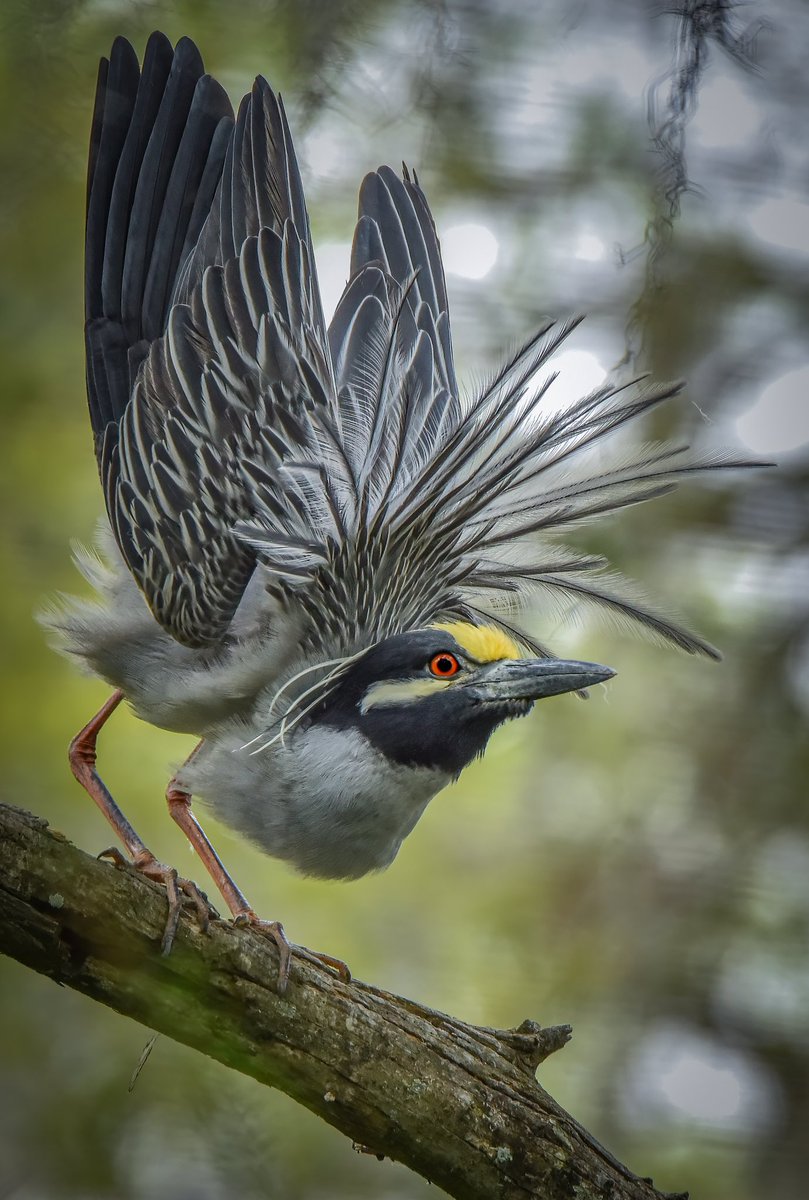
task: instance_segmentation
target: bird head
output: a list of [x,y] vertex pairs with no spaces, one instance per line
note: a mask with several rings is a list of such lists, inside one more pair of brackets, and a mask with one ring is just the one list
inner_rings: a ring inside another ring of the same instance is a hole
[[613,677],[613,669],[592,663],[545,658],[525,658],[516,642],[500,629],[458,621],[398,634],[380,641],[350,664],[314,719],[321,725],[356,730],[391,761],[404,765],[432,767],[456,776],[477,756],[483,753],[493,731],[506,720],[527,714],[537,699],[582,689]]

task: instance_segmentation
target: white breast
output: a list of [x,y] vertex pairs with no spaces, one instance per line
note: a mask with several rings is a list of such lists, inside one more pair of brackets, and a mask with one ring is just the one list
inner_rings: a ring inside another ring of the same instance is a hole
[[287,860],[304,873],[326,878],[356,878],[389,865],[431,798],[449,782],[448,774],[431,768],[400,766],[383,757],[358,731],[314,726],[264,754],[252,755],[238,748],[245,740],[235,734],[209,743],[182,775],[183,783],[209,803],[222,821],[242,832],[272,856]]

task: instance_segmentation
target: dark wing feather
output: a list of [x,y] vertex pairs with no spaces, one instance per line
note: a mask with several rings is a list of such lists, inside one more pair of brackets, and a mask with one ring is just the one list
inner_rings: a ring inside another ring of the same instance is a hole
[[307,276],[301,280],[300,312],[319,341],[325,342],[325,331],[308,217],[300,174],[283,105],[262,77],[257,77],[250,95],[242,100],[219,185],[195,245],[185,260],[176,282],[173,297],[174,303],[187,302],[208,265],[221,265],[237,255],[244,241],[265,227],[280,235],[288,221],[296,230],[308,261]]
[[360,189],[358,218],[352,250],[350,280],[336,311],[329,333],[334,362],[343,361],[347,375],[338,375],[338,383],[349,382],[353,359],[345,353],[345,340],[355,312],[358,293],[356,282],[368,267],[381,268],[397,286],[410,288],[406,305],[414,317],[413,338],[417,329],[426,333],[433,345],[432,365],[437,378],[422,381],[425,390],[434,390],[436,382],[454,397],[458,392],[453,360],[446,289],[437,234],[423,191],[406,170],[400,179],[390,167],[383,166],[365,177]]
[[280,507],[275,491],[281,459],[306,447],[313,408],[325,409],[333,384],[301,181],[282,105],[262,78],[242,103],[236,124],[224,90],[205,73],[197,48],[185,38],[174,49],[157,33],[149,41],[141,73],[130,45],[119,38],[101,72],[92,134],[87,227],[87,326],[88,395],[108,513],[120,550],[160,624],[178,640],[193,646],[214,645],[223,637],[255,565],[255,550],[232,532],[237,522]]
[[215,172],[218,180],[222,167],[221,135],[232,123],[232,110],[224,91],[203,73],[201,58],[192,43],[183,38],[175,51],[163,35],[155,32],[148,41],[141,72],[134,50],[124,38],[115,39],[109,61],[101,61],[90,152],[85,259],[85,301],[89,407],[98,455],[107,424],[119,422],[129,402],[134,379],[151,341],[165,328],[167,294],[172,287],[201,174]]

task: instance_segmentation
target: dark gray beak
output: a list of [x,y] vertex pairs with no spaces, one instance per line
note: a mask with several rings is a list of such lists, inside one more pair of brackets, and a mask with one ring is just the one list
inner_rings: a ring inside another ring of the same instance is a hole
[[495,662],[480,668],[464,685],[474,698],[484,703],[501,703],[520,700],[532,702],[536,700],[572,691],[579,691],[612,678],[617,673],[609,667],[586,662],[550,659],[526,659]]

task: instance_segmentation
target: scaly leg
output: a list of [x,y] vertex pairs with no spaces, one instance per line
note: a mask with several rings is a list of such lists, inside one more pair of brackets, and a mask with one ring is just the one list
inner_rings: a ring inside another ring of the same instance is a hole
[[[166,798],[170,814],[186,835],[223,897],[234,918],[234,924],[249,926],[270,937],[278,949],[279,957],[278,992],[283,993],[287,988],[291,957],[291,946],[280,922],[263,920],[256,913],[224,866],[193,812],[191,806],[191,795],[180,786],[176,779],[172,779],[167,787]],[[346,981],[350,980],[350,973],[345,963],[330,956],[295,947],[306,957],[325,964],[337,972]],[[187,761],[191,760],[201,747],[199,743]]]
[[188,896],[195,905],[201,927],[206,931],[211,916],[216,914],[203,894],[193,882],[179,877],[176,870],[160,863],[142,841],[112,797],[96,769],[97,753],[96,747],[98,735],[106,722],[122,701],[123,693],[117,689],[92,719],[71,741],[69,749],[69,762],[74,776],[95,802],[109,822],[131,857],[128,861],[115,846],[104,851],[98,857],[109,857],[119,866],[130,865],[147,877],[166,886],[169,904],[169,913],[161,944],[162,952],[168,954],[173,942],[182,908],[182,894]]

